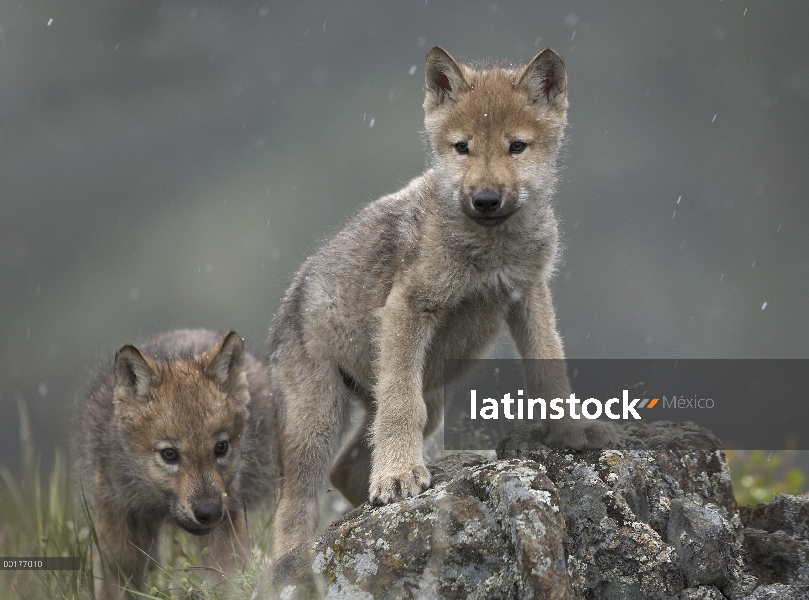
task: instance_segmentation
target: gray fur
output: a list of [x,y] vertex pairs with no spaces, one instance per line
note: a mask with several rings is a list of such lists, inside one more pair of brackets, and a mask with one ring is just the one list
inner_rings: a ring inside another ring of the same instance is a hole
[[[459,64],[438,47],[427,55],[425,121],[433,158],[431,168],[401,190],[367,205],[348,225],[303,264],[282,299],[271,327],[271,373],[283,421],[282,493],[275,525],[275,557],[313,536],[318,517],[318,495],[339,441],[350,398],[358,399],[367,414],[339,454],[331,470],[331,482],[355,505],[369,499],[377,503],[396,501],[419,493],[430,484],[422,455],[422,440],[441,423],[443,358],[484,358],[504,325],[508,325],[520,354],[526,358],[564,358],[547,283],[558,255],[560,233],[551,203],[557,177],[557,158],[566,118],[567,101],[565,69],[559,56],[547,49],[519,72],[497,68],[480,72]],[[596,423],[582,425],[557,421],[548,433],[549,443],[580,448],[601,446],[612,438],[608,428]],[[528,372],[529,389],[547,398],[566,397],[571,393],[562,361],[553,361]],[[493,214],[506,220],[474,220],[474,196],[480,189],[502,195],[503,205]],[[512,153],[508,143],[521,136],[529,140],[525,152]],[[456,149],[458,141],[469,143],[466,154]]]

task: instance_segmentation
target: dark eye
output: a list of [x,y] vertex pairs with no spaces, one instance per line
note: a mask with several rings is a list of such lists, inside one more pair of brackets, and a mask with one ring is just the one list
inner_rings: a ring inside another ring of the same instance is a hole
[[218,457],[224,456],[227,452],[229,448],[229,443],[225,440],[224,440],[217,443],[214,449],[215,455]]
[[468,143],[463,141],[460,141],[454,144],[454,146],[455,150],[460,154],[464,154],[464,155],[469,153]]
[[177,450],[173,448],[169,447],[160,451],[160,456],[168,463],[173,463],[179,460],[179,454]]
[[509,150],[511,154],[517,154],[522,153],[525,149],[527,145],[524,141],[515,141],[511,143]]

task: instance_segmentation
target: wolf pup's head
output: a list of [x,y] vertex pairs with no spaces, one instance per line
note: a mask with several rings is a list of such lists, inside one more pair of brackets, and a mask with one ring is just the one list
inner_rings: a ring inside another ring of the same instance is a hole
[[121,432],[134,475],[148,482],[155,495],[144,504],[159,503],[179,526],[191,533],[201,535],[209,532],[224,520],[223,493],[229,493],[230,507],[239,506],[237,493],[241,456],[241,437],[247,417],[248,385],[244,370],[245,360],[243,342],[236,333],[230,332],[200,357],[152,359],[130,344],[121,348],[116,355],[114,370],[115,387],[114,396],[116,422]]
[[483,226],[498,226],[528,203],[547,200],[553,192],[556,179],[556,163],[565,125],[568,104],[565,68],[561,58],[553,50],[545,49],[520,70],[498,68],[475,70],[459,63],[442,48],[436,46],[427,55],[425,71],[426,76],[425,125],[431,148],[433,166],[439,173],[442,197],[451,198],[472,221]]

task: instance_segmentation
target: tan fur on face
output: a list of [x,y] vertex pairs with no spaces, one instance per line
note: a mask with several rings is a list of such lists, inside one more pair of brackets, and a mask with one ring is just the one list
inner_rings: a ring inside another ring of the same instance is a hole
[[[220,390],[217,382],[205,373],[207,366],[203,360],[192,359],[160,364],[155,370],[157,382],[146,398],[134,397],[118,386],[115,391],[115,417],[122,435],[122,442],[131,454],[135,465],[157,489],[166,502],[169,513],[177,524],[193,533],[202,531],[193,514],[193,506],[201,504],[221,504],[223,493],[238,483],[242,431],[248,415],[244,397],[234,397]],[[176,448],[181,459],[175,464],[169,464],[161,458],[160,451],[168,447]],[[214,455],[214,448],[220,440],[229,443],[228,453],[219,458]]]
[[[559,233],[551,201],[557,177],[557,159],[566,120],[567,80],[561,57],[547,49],[518,71],[499,68],[475,70],[458,63],[441,48],[433,48],[426,59],[425,124],[431,147],[431,168],[402,189],[370,204],[299,269],[281,302],[270,329],[272,379],[283,418],[283,489],[275,524],[275,557],[313,536],[318,517],[318,497],[332,457],[337,450],[349,400],[357,399],[366,413],[331,467],[331,481],[354,505],[369,500],[382,504],[410,497],[424,490],[431,480],[422,457],[422,440],[441,423],[443,359],[484,357],[502,328],[508,326],[521,357],[564,359],[547,282],[559,252]],[[613,439],[610,428],[601,423],[576,424],[558,420],[549,428],[547,442],[576,448],[599,447]],[[554,360],[527,372],[529,392],[543,398],[568,397],[570,390],[563,362]]]
[[[223,337],[204,330],[178,330],[159,335],[139,348],[126,345],[118,351],[113,368],[105,370],[91,391],[84,412],[80,443],[82,484],[93,515],[102,553],[95,564],[101,577],[97,593],[104,598],[119,597],[119,583],[127,582],[137,590],[147,564],[146,552],[154,556],[160,529],[167,521],[200,537],[200,544],[213,547],[212,561],[227,561],[232,549],[249,551],[244,509],[271,500],[277,465],[276,417],[267,366],[244,352],[241,339],[233,332]],[[234,533],[224,512],[223,493],[227,495]],[[169,461],[161,454],[169,448],[178,459]]]

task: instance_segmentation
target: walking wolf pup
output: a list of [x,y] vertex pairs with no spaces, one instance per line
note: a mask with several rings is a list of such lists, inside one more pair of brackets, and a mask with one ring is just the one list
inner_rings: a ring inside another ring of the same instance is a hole
[[[101,553],[96,562],[96,574],[101,574],[97,596],[118,599],[124,583],[138,590],[148,565],[147,555],[156,556],[160,528],[168,521],[200,537],[201,544],[212,548],[212,559],[223,564],[233,551],[241,555],[249,550],[244,508],[257,506],[271,497],[277,457],[274,407],[267,366],[245,350],[242,341],[234,331],[222,336],[206,330],[177,330],[164,333],[138,348],[127,344],[117,352],[113,367],[101,373],[86,402],[79,435],[81,483],[93,517]],[[227,494],[227,509],[234,526],[232,530],[222,495]]]
[[[522,358],[565,358],[548,287],[559,247],[557,222],[551,203],[557,178],[557,161],[568,109],[565,67],[559,55],[547,48],[519,70],[495,67],[480,71],[461,64],[437,46],[426,58],[425,126],[431,150],[431,167],[401,190],[371,203],[300,268],[281,302],[271,327],[271,373],[284,423],[281,498],[276,516],[274,556],[279,556],[313,535],[318,519],[318,495],[339,442],[349,397],[357,397],[366,410],[362,421],[337,456],[329,474],[332,482],[355,506],[367,500],[382,504],[416,495],[428,487],[430,478],[422,457],[422,441],[442,420],[442,360],[484,356],[506,323]],[[604,447],[615,436],[607,423],[561,420],[548,425],[547,443],[579,449]],[[529,392],[545,398],[567,398],[571,391],[563,361],[547,361],[527,372]]]

